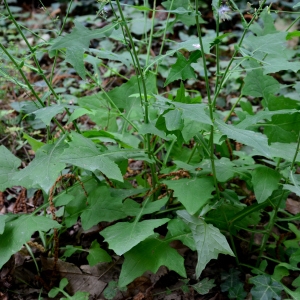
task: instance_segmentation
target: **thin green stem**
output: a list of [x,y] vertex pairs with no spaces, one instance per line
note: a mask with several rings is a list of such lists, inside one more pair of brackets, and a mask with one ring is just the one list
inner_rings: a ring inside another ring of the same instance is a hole
[[[43,71],[40,66],[35,54],[35,50],[30,44],[24,34],[19,25],[12,14],[6,0],[4,0],[5,6],[9,15],[10,20],[12,20],[12,21],[16,27],[18,32],[19,32],[27,46],[32,55],[32,57],[38,70],[38,74],[42,77],[49,89],[57,100],[59,100],[59,97],[54,90],[52,86],[46,77]],[[80,131],[75,121],[73,121],[73,124],[77,132],[80,133]],[[70,114],[68,110],[66,109],[67,114],[70,116]]]
[[171,143],[171,144],[168,149],[163,161],[163,166],[164,166],[166,167],[168,160],[170,154],[176,141],[176,138],[174,138]]
[[[216,91],[218,87],[219,83],[220,73],[220,52],[219,43],[217,43],[216,46],[216,74],[215,91]],[[216,17],[216,40],[219,36],[219,25],[220,21],[219,14],[217,14]],[[221,4],[221,1],[217,1],[219,2],[218,4],[219,8]]]
[[[29,89],[40,104],[43,107],[45,107],[45,105],[38,95],[37,94],[28,80],[26,76],[16,61],[13,56],[10,55],[10,54],[2,44],[1,42],[0,47],[3,51],[9,58],[15,66],[16,68],[19,72],[26,84]],[[59,127],[61,131],[65,134],[65,130],[64,129],[58,121],[54,118],[53,119],[53,120],[58,127]]]
[[[154,28],[155,16],[156,0],[154,0],[153,3],[152,20],[152,24],[150,34],[147,50],[146,62],[145,65],[147,66],[149,61],[150,53],[152,45],[152,43]],[[147,37],[147,34],[146,35]]]
[[98,82],[92,75],[88,73],[88,75],[95,83],[100,89],[108,100],[111,106],[115,109],[116,109],[119,114],[119,116],[125,120],[129,124],[133,127],[135,131],[138,131],[138,129],[135,125],[135,124],[130,121],[119,109],[110,97],[103,88]]
[[[146,32],[147,24],[148,12],[146,11],[144,11],[144,40],[147,45],[148,40],[147,31]],[[149,6],[148,0],[144,0],[144,6],[147,7]]]
[[[165,40],[168,27],[170,16],[171,14],[170,9],[171,11],[173,6],[174,0],[172,0],[170,4],[170,6],[166,21],[165,28],[163,33],[162,42],[161,40],[161,45],[159,53],[159,57],[161,55],[164,47]],[[156,72],[155,72],[157,75],[158,71],[158,70],[160,62],[159,60],[156,67]]]
[[243,95],[244,94],[240,94],[239,98],[237,100],[234,104],[235,105],[232,105],[231,109],[227,116],[224,120],[225,124],[231,116],[235,108],[240,101]]
[[298,16],[288,27],[286,30],[287,31],[289,31],[293,26],[295,24],[300,20],[300,16]]
[[234,1],[230,0],[229,1],[229,2],[232,7],[231,7],[234,11],[238,11],[242,20],[243,23],[246,24],[247,24],[247,21],[245,19],[243,14],[239,9]]
[[[119,0],[116,0],[117,5],[120,15],[122,22],[122,27],[124,27],[127,37],[128,37],[136,64],[138,72],[139,78],[141,80],[143,91],[143,95],[144,101],[142,101],[142,96],[141,98],[141,102],[144,108],[144,120],[145,124],[149,124],[149,112],[148,108],[149,104],[146,85],[144,76],[140,64],[133,39],[124,16]],[[152,180],[152,188],[154,189],[156,185],[157,181],[157,179],[155,167],[153,163],[150,163],[150,167]],[[146,138],[146,144],[148,155],[150,159],[154,156],[153,155],[151,148],[151,135],[147,133]]]
[[224,72],[221,80],[218,87],[217,91],[215,91],[215,93],[213,101],[212,102],[214,106],[217,98],[220,92],[220,91],[224,84],[227,79],[227,76],[230,68],[232,64],[235,59],[236,55],[237,55],[245,37],[246,33],[248,32],[249,28],[251,25],[256,19],[257,18],[266,2],[266,0],[263,0],[260,5],[258,9],[249,22],[244,30],[242,35],[233,54],[231,59],[228,64]]
[[[281,203],[284,198],[285,191],[283,190],[280,196],[280,199],[270,217],[270,220],[267,226],[267,233],[264,235],[262,240],[258,258],[258,262],[261,260],[263,252],[265,251],[266,244],[272,232],[272,230],[274,226],[277,219],[277,214],[281,206]],[[294,157],[290,167],[290,171],[291,173],[293,169],[296,162],[297,156],[299,152],[300,142],[300,131],[298,135],[298,140],[296,148]],[[289,181],[288,180],[286,177],[284,182],[286,183]]]
[[198,35],[200,46],[201,51],[204,70],[204,74],[208,103],[210,117],[212,124],[210,127],[210,157],[211,165],[213,176],[215,188],[216,189],[217,199],[220,200],[220,193],[216,176],[215,160],[214,153],[214,144],[213,140],[214,132],[214,118],[213,114],[214,110],[212,101],[211,100],[209,81],[207,69],[207,65],[206,60],[203,43],[201,30],[199,20],[199,10],[198,12],[199,6],[199,0],[196,0],[196,17],[195,15]]
[[189,164],[195,153],[197,146],[198,148],[199,143],[196,143],[193,148],[191,153],[188,159],[187,164]]
[[298,139],[295,153],[293,159],[292,163],[290,167],[290,171],[292,171],[296,162],[297,156],[299,152],[300,142],[300,133],[299,131],[298,138]]

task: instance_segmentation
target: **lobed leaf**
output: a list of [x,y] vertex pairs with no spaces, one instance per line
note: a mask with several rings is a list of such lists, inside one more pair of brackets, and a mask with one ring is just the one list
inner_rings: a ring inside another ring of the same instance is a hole
[[199,278],[201,274],[208,262],[212,259],[216,259],[219,253],[226,254],[233,256],[235,255],[230,248],[227,241],[225,237],[219,230],[219,229],[210,224],[207,224],[204,220],[191,215],[185,210],[177,211],[178,216],[189,226],[192,232],[195,242],[197,250],[198,256],[198,260],[196,268],[196,277]]
[[0,148],[0,191],[4,191],[7,187],[10,187],[17,183],[12,180],[12,177],[18,173],[18,168],[21,164],[21,160],[13,155],[5,146],[1,145]]
[[103,221],[110,222],[121,219],[127,217],[123,210],[123,206],[122,201],[123,197],[113,197],[110,193],[110,189],[106,186],[99,186],[92,191],[88,196],[87,200],[87,204],[81,215],[82,227],[86,230],[90,228],[98,223]]
[[119,285],[123,287],[130,283],[136,278],[140,276],[147,271],[152,271],[150,272],[156,273],[160,266],[165,266],[170,270],[177,272],[181,277],[186,277],[186,273],[184,265],[184,261],[183,256],[179,255],[177,251],[169,246],[170,240],[163,240],[158,237],[158,234],[155,234],[143,241],[133,248],[124,254],[124,261],[121,272],[119,280]]
[[205,177],[201,178],[195,178],[175,180],[166,180],[162,181],[169,187],[167,188],[174,190],[174,196],[177,197],[180,202],[184,205],[187,211],[191,214],[195,214],[202,207],[213,197],[211,193],[215,188],[213,183],[213,179],[210,177]]
[[194,70],[191,66],[192,63],[196,62],[199,57],[200,59],[201,53],[200,51],[196,51],[194,52],[193,52],[188,60],[179,52],[177,52],[177,59],[176,63],[172,66],[169,74],[164,85],[165,86],[166,86],[172,82],[179,79],[185,80],[187,79],[196,78]]
[[195,291],[201,295],[203,295],[208,294],[210,289],[217,285],[214,284],[214,279],[208,279],[207,277],[197,283],[193,285],[190,286],[197,290]]
[[95,239],[91,244],[87,258],[88,261],[90,266],[95,266],[97,263],[102,262],[109,262],[112,260],[111,258],[105,250],[101,249],[99,244]]
[[260,133],[251,131],[249,130],[245,130],[239,129],[232,125],[228,125],[223,122],[224,121],[218,120],[216,118],[215,122],[221,132],[226,135],[230,138],[249,146],[253,148],[260,153],[260,154],[269,158],[271,158],[271,153],[267,137]]
[[254,284],[254,286],[251,290],[251,295],[252,293],[253,300],[265,300],[274,299],[279,300],[281,299],[281,295],[280,295],[283,288],[281,284],[280,283],[273,280],[272,280],[271,276],[267,275],[261,275],[250,278],[249,282],[253,284]]
[[0,269],[9,259],[12,255],[19,251],[24,244],[29,241],[33,233],[37,231],[43,231],[45,232],[53,228],[59,228],[62,226],[55,221],[43,216],[27,215],[18,215],[15,219],[11,219],[7,222],[3,232],[0,236],[0,247],[1,251],[0,260]]
[[79,22],[75,20],[74,22],[75,26],[70,34],[63,36],[59,36],[54,40],[52,45],[49,50],[50,51],[66,48],[66,62],[69,62],[75,69],[82,79],[85,79],[86,75],[83,60],[83,55],[85,51],[89,48],[89,44],[92,39],[98,39],[105,36],[109,36],[113,30],[116,24],[111,24],[100,29],[89,30],[89,29],[85,27]]
[[36,155],[32,162],[28,166],[12,176],[12,180],[22,186],[29,188],[37,187],[43,189],[47,194],[50,189],[60,174],[60,173],[65,167],[65,163],[61,162],[60,158],[62,154],[65,149],[64,140],[64,135],[54,144],[47,144],[41,147],[37,150]]
[[271,196],[272,192],[278,188],[278,184],[281,178],[281,174],[276,171],[265,166],[259,166],[253,170],[252,175],[252,182],[254,189],[255,196],[258,203],[261,203],[268,199],[269,196]]
[[108,153],[100,151],[92,141],[77,133],[73,132],[72,135],[72,140],[69,144],[69,147],[65,149],[65,150],[60,157],[60,161],[65,163],[69,163],[82,168],[93,172],[97,170],[101,171],[105,175],[109,178],[117,180],[122,182],[123,178],[120,170],[116,163],[115,163],[108,157]]
[[[105,229],[101,231],[101,235],[105,238],[105,240],[109,245],[110,249],[114,250],[116,254],[121,255],[127,252],[142,241],[148,237],[153,234],[153,229],[158,227],[164,224],[170,220],[165,218],[163,219],[151,220],[147,220],[140,222],[135,222],[131,223],[125,222],[120,222]],[[126,237],[126,239],[123,238]]]

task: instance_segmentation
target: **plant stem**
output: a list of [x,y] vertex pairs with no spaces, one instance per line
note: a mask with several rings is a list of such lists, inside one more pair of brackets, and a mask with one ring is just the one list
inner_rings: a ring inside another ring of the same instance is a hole
[[216,171],[214,157],[214,145],[213,141],[214,131],[214,118],[213,114],[214,110],[212,101],[211,100],[209,81],[207,69],[207,65],[205,55],[200,26],[199,19],[199,10],[198,12],[199,4],[199,0],[196,0],[196,17],[195,15],[196,21],[197,29],[200,46],[201,51],[204,70],[205,82],[208,101],[208,104],[210,117],[212,124],[210,127],[210,155],[211,165],[213,176],[215,188],[216,189],[217,199],[220,200],[220,193],[216,176]]
[[[166,21],[166,23],[163,35],[160,49],[159,53],[159,57],[161,55],[163,50],[166,36],[168,25],[170,17],[171,12],[169,11],[171,10],[172,10],[173,5],[174,1],[175,0],[171,0],[170,6]],[[156,73],[155,71],[156,75],[158,72],[158,70],[160,62],[158,62],[156,68]]]
[[220,91],[224,84],[227,79],[227,76],[230,68],[232,64],[235,59],[236,55],[237,55],[245,37],[246,33],[248,32],[249,28],[254,21],[258,16],[260,14],[261,10],[264,5],[266,1],[267,0],[263,0],[260,5],[258,9],[249,22],[244,30],[239,42],[233,54],[231,59],[228,64],[224,72],[221,80],[218,87],[217,91],[215,91],[215,93],[213,101],[212,101],[214,106],[217,98],[220,92]]
[[[23,33],[20,27],[16,21],[10,10],[6,0],[4,0],[5,6],[8,12],[10,18],[16,27],[18,31],[22,37],[27,46],[31,53],[34,61],[38,70],[38,73],[43,79],[47,85],[49,89],[57,100],[59,100],[59,97],[54,90],[52,86],[46,77],[43,71],[40,66],[35,54],[35,49],[31,47],[31,46],[27,39]],[[75,121],[73,121],[73,124],[77,132],[80,133],[80,131]],[[68,109],[66,107],[65,109],[66,111],[69,116],[71,115]],[[43,106],[45,106],[44,103]],[[65,132],[63,131],[62,131],[63,133]],[[39,102],[41,101],[40,99]]]
[[95,83],[100,89],[104,94],[105,96],[108,100],[112,107],[116,109],[120,116],[122,118],[127,122],[133,127],[135,131],[138,131],[138,129],[135,125],[135,124],[130,121],[119,109],[116,105],[103,88],[98,82],[92,75],[88,73],[88,75]]
[[[134,41],[133,41],[131,33],[129,29],[122,10],[119,0],[116,0],[117,7],[121,17],[122,23],[122,27],[124,27],[126,33],[129,40],[138,71],[138,74],[142,83],[143,91],[143,95],[144,101],[142,101],[142,97],[141,96],[141,101],[142,105],[144,108],[144,120],[145,124],[149,124],[149,112],[148,108],[149,104],[146,86],[144,74],[143,74],[135,47]],[[148,156],[151,160],[153,156],[153,155],[151,147],[151,134],[146,134],[145,138],[147,147]],[[150,167],[152,180],[152,188],[154,189],[156,185],[157,181],[155,166],[153,163],[150,163]]]
[[227,122],[234,110],[237,105],[240,101],[243,95],[244,94],[240,94],[239,98],[237,100],[234,104],[235,105],[232,105],[231,109],[227,116],[224,120],[225,124]]
[[[280,199],[271,215],[270,220],[267,227],[267,232],[263,237],[258,258],[257,263],[260,262],[261,258],[266,246],[266,244],[272,232],[272,230],[277,219],[277,214],[281,205],[281,203],[284,197],[285,191],[283,190],[280,196]],[[291,173],[293,169],[296,162],[296,159],[299,152],[300,142],[300,133],[299,131],[297,145],[296,147],[295,154],[293,158],[293,160],[290,166],[290,171]],[[286,177],[285,182],[286,184],[288,180],[288,179]]]
[[[154,0],[153,3],[152,20],[152,24],[151,28],[150,35],[148,43],[147,52],[146,61],[145,65],[147,66],[149,61],[151,46],[152,46],[152,42],[154,27],[155,15],[156,9],[155,11],[156,5],[156,0]],[[145,34],[146,36],[148,35],[146,34]],[[145,14],[146,16],[146,13]]]
[[[219,84],[220,72],[220,52],[219,43],[217,43],[216,46],[216,77],[215,88],[215,92],[217,89]],[[219,26],[220,20],[218,12],[216,15],[216,40],[219,36]],[[221,1],[218,1],[218,7],[220,7],[221,3]]]
[[[1,42],[0,47],[3,51],[9,58],[15,66],[19,72],[26,84],[29,89],[40,104],[43,107],[45,107],[45,105],[38,95],[37,94],[30,83],[26,77],[24,73],[16,61],[10,54],[2,44]],[[58,121],[54,118],[53,119],[53,120],[58,127],[59,127],[61,131],[65,134],[65,130],[64,129]]]
[[171,143],[171,144],[168,149],[163,161],[163,166],[166,167],[168,160],[169,156],[176,141],[176,138],[174,138]]

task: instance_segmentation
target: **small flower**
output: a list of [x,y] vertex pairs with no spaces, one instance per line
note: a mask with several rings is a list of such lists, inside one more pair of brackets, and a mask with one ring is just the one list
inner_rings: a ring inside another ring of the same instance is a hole
[[223,21],[228,20],[232,19],[231,18],[228,13],[231,12],[230,8],[227,6],[226,5],[222,5],[218,10],[218,12],[219,18]]
[[196,48],[196,49],[200,49],[200,44],[193,44],[192,46]]

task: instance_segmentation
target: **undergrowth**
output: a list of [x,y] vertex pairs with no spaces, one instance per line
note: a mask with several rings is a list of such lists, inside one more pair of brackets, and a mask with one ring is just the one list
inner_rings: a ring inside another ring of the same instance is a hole
[[[299,95],[299,50],[289,42],[300,35],[299,31],[293,29],[300,16],[295,14],[286,30],[278,30],[274,25],[275,11],[264,1],[248,6],[231,0],[225,4],[215,0],[210,3],[216,25],[214,30],[207,30],[199,1],[169,0],[163,3],[165,18],[155,18],[156,0],[151,9],[146,0],[144,5],[123,5],[118,1],[100,1],[97,14],[84,21],[68,17],[74,1],[69,1],[67,10],[58,30],[59,20],[51,20],[51,35],[42,35],[43,31],[27,29],[8,2],[4,0],[2,23],[21,38],[23,47],[19,49],[1,38],[1,85],[6,84],[18,94],[24,91],[28,100],[10,104],[12,109],[1,110],[0,185],[2,199],[7,188],[18,186],[22,188],[14,213],[0,214],[0,268],[26,244],[35,232],[39,232],[39,240],[48,256],[53,257],[52,276],[48,287],[49,295],[54,297],[60,292],[71,299],[80,299],[63,292],[68,282],[64,278],[56,289],[57,261],[71,256],[77,251],[88,251],[87,260],[91,266],[123,256],[124,260],[118,282],[109,286],[106,291],[107,299],[113,299],[116,291],[125,287],[148,270],[155,274],[162,265],[176,272],[183,278],[187,277],[183,256],[170,244],[177,240],[198,254],[195,276],[197,281],[208,263],[222,254],[234,257],[238,271],[233,269],[224,275],[221,289],[231,299],[244,299],[249,291],[254,299],[300,299],[299,262],[299,214],[293,215],[284,208],[289,195],[300,196],[299,155],[300,132]],[[79,221],[85,231],[100,223],[102,242],[94,241],[89,249],[80,249],[72,245],[65,245],[60,236]],[[30,195],[43,195],[44,202],[28,212],[25,200],[26,189]],[[192,286],[197,293],[206,294],[214,285],[207,277]],[[233,17],[241,20],[241,31],[222,32],[222,26]],[[57,68],[72,75],[62,86],[56,72]],[[240,274],[252,271],[252,276],[249,280],[250,288],[246,290]],[[184,28],[179,41],[170,38],[177,26]],[[296,279],[289,285],[282,283],[282,278],[290,275]],[[51,61],[51,71],[45,70],[40,63],[44,60]],[[111,86],[107,83],[111,77],[117,78],[118,86]],[[70,21],[73,26],[66,34],[64,28]],[[155,43],[160,43],[156,53],[151,49]],[[231,59],[223,59],[228,50],[231,54]]]

